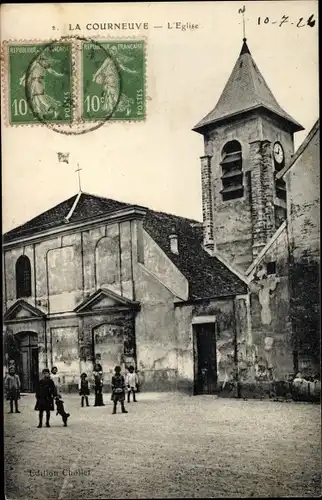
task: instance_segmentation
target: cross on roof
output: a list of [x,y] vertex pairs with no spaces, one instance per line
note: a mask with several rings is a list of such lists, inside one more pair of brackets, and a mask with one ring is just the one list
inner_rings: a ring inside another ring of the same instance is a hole
[[79,188],[79,192],[81,192],[81,180],[80,173],[82,170],[83,169],[79,167],[79,164],[77,164],[77,166],[78,168],[74,171],[77,172],[78,176],[78,182]]

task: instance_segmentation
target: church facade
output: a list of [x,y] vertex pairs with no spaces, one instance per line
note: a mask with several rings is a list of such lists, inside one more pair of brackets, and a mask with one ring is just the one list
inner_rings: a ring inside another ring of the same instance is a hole
[[[75,391],[81,371],[91,372],[95,361],[102,363],[107,387],[115,365],[120,364],[124,369],[132,364],[137,368],[143,390],[185,390],[195,394],[224,390],[234,379],[245,385],[260,381],[282,381],[300,369],[310,371],[319,369],[319,316],[318,283],[319,249],[319,122],[313,129],[295,155],[293,135],[303,127],[280,107],[256,65],[245,40],[240,55],[217,105],[193,130],[204,136],[204,154],[201,159],[203,223],[196,221],[81,192],[4,235],[3,258],[4,321],[7,357],[15,359],[25,391],[32,391],[42,367],[58,366],[64,391]],[[297,286],[298,280],[306,291],[305,298]]]

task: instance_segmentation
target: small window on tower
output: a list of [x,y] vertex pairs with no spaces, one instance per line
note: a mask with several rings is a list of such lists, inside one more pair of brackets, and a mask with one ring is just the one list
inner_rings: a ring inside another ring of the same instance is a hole
[[242,151],[240,143],[237,141],[230,141],[223,147],[221,164],[222,170],[222,188],[221,193],[224,201],[233,199],[242,198],[244,194],[242,163]]
[[286,182],[282,179],[277,179],[276,176],[285,166],[285,160],[284,151],[282,145],[278,142],[276,142],[273,147],[274,166],[275,174],[275,192],[277,197],[285,202],[286,202],[286,194],[287,196],[286,187]]
[[267,265],[267,275],[271,275],[276,274],[276,262],[268,262]]

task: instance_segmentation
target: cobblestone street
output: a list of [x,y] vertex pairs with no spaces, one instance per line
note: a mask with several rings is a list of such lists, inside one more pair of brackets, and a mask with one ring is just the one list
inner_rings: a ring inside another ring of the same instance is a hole
[[60,418],[52,412],[50,428],[37,429],[38,417],[34,409],[35,399],[33,395],[22,396],[20,403],[21,414],[7,414],[8,408],[5,404],[5,455],[6,499],[71,499],[75,500],[109,498],[257,497],[321,496],[320,406],[302,403],[282,403],[251,400],[217,399],[211,396],[188,396],[179,394],[143,393],[138,395],[139,403],[127,404],[128,414],[112,415],[112,403],[105,394],[105,407],[80,409],[80,398],[75,395],[64,396],[66,410],[71,413],[69,425],[64,429]]

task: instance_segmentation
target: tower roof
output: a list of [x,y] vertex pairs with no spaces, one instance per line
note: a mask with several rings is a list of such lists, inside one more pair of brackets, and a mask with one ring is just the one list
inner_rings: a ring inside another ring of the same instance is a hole
[[226,85],[214,109],[203,118],[193,129],[198,132],[203,133],[203,129],[207,126],[211,124],[227,120],[229,118],[245,112],[260,108],[263,108],[288,122],[289,126],[295,131],[303,130],[302,126],[287,113],[279,105],[264,79],[251,55],[246,39],[244,37],[242,48],[240,54]]

